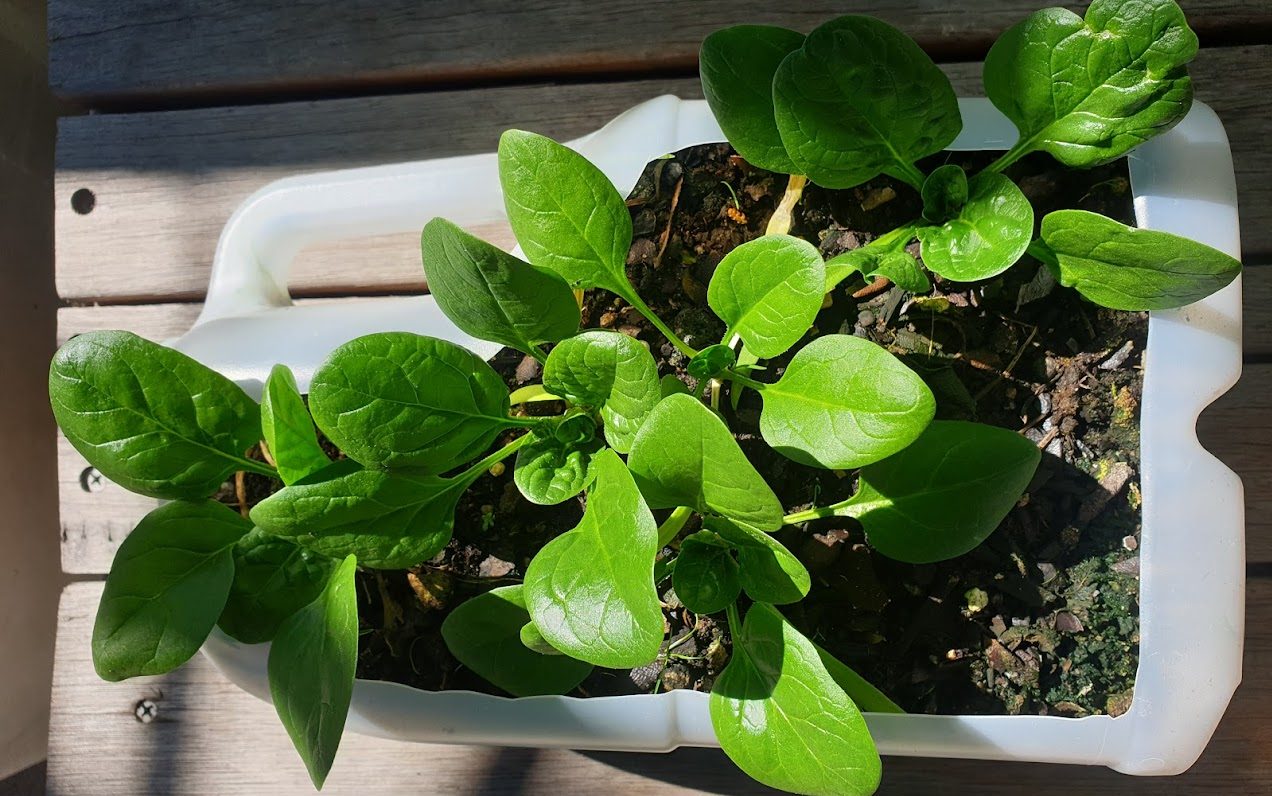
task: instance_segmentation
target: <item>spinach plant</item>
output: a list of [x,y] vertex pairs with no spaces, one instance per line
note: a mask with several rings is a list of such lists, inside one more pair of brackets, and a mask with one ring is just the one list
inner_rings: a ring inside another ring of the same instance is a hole
[[[681,338],[640,296],[625,272],[633,225],[623,199],[598,169],[569,148],[530,132],[508,131],[499,142],[499,170],[509,219],[528,263],[436,218],[422,230],[422,255],[436,305],[459,329],[540,360],[543,382],[511,392],[489,364],[452,342],[405,333],[370,334],[343,345],[312,375],[307,400],[284,365],[269,373],[259,404],[234,383],[183,354],[124,332],[89,332],[66,343],[50,365],[50,397],[67,439],[102,473],[127,489],[169,501],[146,516],[120,547],[104,590],[93,636],[93,663],[110,680],[168,672],[191,657],[215,628],[247,644],[270,641],[268,672],[273,703],[318,788],[332,765],[351,699],[359,634],[355,572],[415,567],[446,548],[463,491],[515,455],[513,482],[527,501],[544,506],[581,498],[583,513],[530,559],[522,583],[489,590],[449,612],[440,633],[456,660],[512,696],[569,693],[597,667],[634,668],[654,661],[667,647],[658,590],[669,582],[690,611],[725,616],[733,655],[712,689],[710,715],[721,746],[742,769],[763,783],[803,794],[867,794],[878,786],[881,764],[861,711],[899,712],[887,697],[801,634],[777,607],[799,602],[811,589],[810,572],[772,533],[826,516],[854,517],[878,552],[903,562],[933,562],[961,555],[987,538],[1026,491],[1041,457],[1036,445],[1014,432],[975,423],[934,420],[937,400],[921,378],[882,346],[849,335],[807,335],[827,291],[854,275],[888,278],[909,292],[924,292],[936,278],[963,281],[993,277],[1029,252],[1090,299],[1117,309],[1160,309],[1194,301],[1232,281],[1239,265],[1205,246],[1071,209],[1048,214],[1035,236],[1032,207],[1003,170],[1028,151],[1043,150],[1078,168],[1116,157],[1180,119],[1191,98],[1184,65],[1197,46],[1173,2],[1097,0],[1084,20],[1058,8],[1040,12],[1006,33],[986,59],[986,90],[1021,130],[1021,142],[980,174],[945,165],[925,175],[918,162],[949,145],[961,128],[957,102],[942,72],[905,35],[873,19],[846,16],[805,35],[751,25],[713,33],[701,50],[704,90],[732,144],[755,165],[793,175],[768,234],[728,252],[712,277],[705,300],[728,328],[721,342]],[[923,216],[827,262],[810,243],[786,234],[802,185],[848,186],[888,174],[922,194]],[[741,448],[720,407],[720,393],[759,392],[763,441],[801,466],[856,472],[856,492],[840,502],[789,513]],[[660,368],[645,344],[618,331],[581,329],[577,290],[604,289],[626,301],[674,346],[709,401]],[[245,473],[271,478],[273,494],[238,511],[212,499],[227,479]],[[779,379],[764,381],[758,362],[793,352]],[[521,404],[550,400],[558,413],[531,417]],[[922,264],[905,247],[917,238]]]

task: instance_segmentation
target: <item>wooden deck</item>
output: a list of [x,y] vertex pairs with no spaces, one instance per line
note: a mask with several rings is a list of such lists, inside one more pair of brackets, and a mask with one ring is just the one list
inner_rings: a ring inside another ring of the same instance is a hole
[[[662,93],[699,97],[694,53],[704,33],[735,21],[768,22],[805,30],[838,12],[872,13],[903,27],[937,57],[963,95],[979,94],[979,59],[1000,30],[1039,5],[1021,0],[870,0],[800,3],[554,0],[547,2],[359,0],[343,3],[167,0],[50,0],[50,80],[63,110],[57,133],[55,205],[59,341],[92,328],[125,328],[157,340],[182,334],[198,313],[218,233],[235,205],[273,178],[301,172],[494,150],[499,131],[515,125],[563,138],[588,132],[635,103]],[[1236,162],[1243,229],[1246,367],[1239,386],[1204,413],[1199,425],[1203,443],[1242,475],[1246,485],[1249,573],[1245,680],[1207,753],[1189,773],[1173,779],[1132,779],[1101,769],[987,762],[889,759],[881,793],[1195,794],[1272,792],[1272,403],[1272,149],[1272,5],[1262,0],[1181,0],[1204,44],[1193,69],[1199,98],[1214,107],[1227,126]],[[47,770],[49,793],[309,793],[307,776],[270,708],[234,688],[201,658],[167,676],[107,685],[94,676],[88,652],[93,613],[114,549],[152,502],[111,486],[88,492],[80,482],[86,463],[61,439],[58,460],[63,570],[80,578],[62,593]],[[635,755],[408,745],[348,735],[325,793],[762,793],[714,749]],[[316,301],[423,290],[414,235],[308,249],[293,270],[293,295]],[[133,712],[143,699],[157,706],[154,721],[140,722]],[[72,195],[92,192],[91,213],[73,205]]]

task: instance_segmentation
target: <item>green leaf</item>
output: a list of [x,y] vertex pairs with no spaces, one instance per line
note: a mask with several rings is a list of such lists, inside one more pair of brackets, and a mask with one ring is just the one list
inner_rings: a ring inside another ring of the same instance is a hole
[[403,569],[432,558],[451,538],[456,503],[471,481],[461,478],[445,478],[409,470],[390,471],[357,469],[355,463],[344,460],[265,499],[251,510],[251,521],[269,533],[287,539],[328,556],[341,557],[354,553],[363,566],[381,569]]
[[468,461],[489,448],[500,431],[517,423],[508,419],[509,395],[503,380],[485,361],[463,348],[447,341],[403,332],[390,332],[363,336],[338,347],[312,377],[309,406],[319,427],[346,455],[368,467],[418,467],[437,474]]
[[663,617],[652,577],[659,529],[625,465],[614,451],[606,449],[593,458],[595,477],[581,522],[573,529],[549,541],[528,564],[524,584],[524,598],[532,620],[549,644],[571,657],[609,668],[631,668],[647,664],[657,656],[664,633]]
[[775,358],[800,340],[811,325],[822,304],[825,280],[824,263],[816,248],[806,241],[786,235],[767,235],[736,247],[723,258],[715,270],[708,288],[708,305],[728,326],[730,331],[740,336],[750,350],[762,358]]
[[314,425],[290,369],[280,364],[272,369],[264,387],[260,412],[263,437],[276,464],[281,480],[289,485],[329,465],[331,461],[319,444]]
[[351,554],[337,566],[320,595],[285,621],[271,644],[267,666],[271,697],[280,719],[305,764],[315,788],[320,789],[331,767],[341,739],[352,694],[358,651],[358,617],[355,585],[356,559]]
[[973,177],[968,184],[969,195],[967,201],[954,217],[937,226],[919,227],[915,232],[921,243],[921,253],[926,267],[947,279],[964,282],[990,278],[1006,270],[1023,256],[1032,236],[1034,216],[1031,204],[1018,187],[1007,177],[993,172],[981,172]]
[[273,638],[284,620],[318,596],[338,562],[287,540],[270,534],[259,528],[254,528],[233,547],[234,574],[227,601],[217,624],[227,634],[244,643],[253,644],[265,642]]
[[984,85],[989,98],[1019,129],[1020,139],[1013,151],[1045,150],[1069,167],[1091,167],[1114,159],[1175,125],[1191,108],[1192,89],[1185,65],[1197,54],[1198,40],[1173,0],[1093,0],[1084,19],[1063,8],[1042,9],[1006,31],[991,48],[984,62]]
[[518,451],[514,473],[514,481],[522,495],[531,502],[540,505],[556,505],[578,494],[591,483],[593,476],[590,466],[594,453],[602,447],[600,440],[592,439],[580,442],[564,442],[554,436],[535,440]]
[[962,126],[956,97],[947,77],[911,38],[885,23],[865,16],[844,16],[824,24],[810,33],[802,47],[785,58],[777,70],[773,84],[776,119],[785,149],[798,169],[814,182],[826,188],[852,188],[882,173],[912,181],[917,160],[942,150],[954,140]]
[[860,710],[867,712],[902,714],[906,712],[877,688],[821,647],[814,643],[814,647],[827,671],[835,681]]
[[922,185],[921,194],[923,205],[922,215],[925,220],[934,224],[940,224],[954,217],[969,199],[968,179],[966,173],[959,165],[947,164],[934,169],[927,177]]
[[700,402],[689,395],[671,395],[661,401],[650,415],[633,444],[627,464],[651,508],[691,507],[700,513],[727,516],[768,530],[780,527],[783,514],[780,502],[744,454],[725,423]]
[[690,390],[687,385],[673,374],[668,374],[661,377],[660,382],[660,398],[673,394],[690,394]]
[[676,595],[689,610],[699,614],[709,614],[718,612],[733,604],[741,590],[737,564],[728,545],[715,534],[708,532],[698,532],[682,540],[673,575],[673,585]]
[[1175,308],[1201,300],[1228,285],[1240,272],[1242,263],[1226,254],[1192,240],[1160,231],[1133,228],[1097,214],[1079,210],[1063,210],[1050,213],[1042,220],[1041,235],[1051,255],[1044,254],[1061,284],[1075,289],[1091,301],[1109,308],[1123,310],[1157,310]]
[[710,701],[711,722],[723,750],[744,772],[765,785],[792,792],[820,796],[864,796],[875,792],[881,778],[881,761],[861,712],[827,671],[813,645],[770,606],[757,602],[748,612],[742,628],[734,628],[733,657],[713,686]]
[[557,341],[576,333],[580,318],[579,306],[568,285],[557,275],[534,267],[472,235],[445,219],[435,218],[426,225],[422,234],[422,251],[429,291],[444,314],[459,328],[474,337],[499,343],[527,353],[536,353],[537,343]]
[[737,550],[740,585],[750,598],[756,601],[777,604],[796,603],[807,595],[811,586],[811,577],[804,565],[784,546],[769,534],[743,523],[737,523],[719,518],[704,517],[704,526],[721,537]]
[[103,475],[132,492],[163,499],[198,499],[214,494],[229,475],[238,470],[269,471],[263,464],[246,461],[244,455],[261,436],[259,406],[233,382],[182,353],[121,330],[83,333],[68,341],[55,355],[50,366],[49,393],[55,419],[70,443]]
[[523,646],[529,650],[543,655],[562,656],[561,652],[552,646],[543,636],[533,621],[529,621],[519,630],[519,638]]
[[826,288],[827,292],[854,273],[861,273],[867,280],[885,276],[903,289],[915,293],[927,293],[932,287],[926,274],[913,256],[902,250],[889,251],[868,247],[862,247],[839,255],[826,262]]
[[622,454],[628,451],[639,429],[660,398],[661,392],[656,363],[647,348],[638,341],[620,332],[591,330],[562,341],[549,354],[543,373],[544,386],[552,393],[563,397],[575,404],[600,409],[606,441]]
[[575,288],[601,287],[629,300],[635,294],[626,275],[626,261],[632,238],[632,221],[624,200],[606,175],[578,153],[546,137],[518,130],[504,131],[499,142],[499,172],[508,218],[515,236],[531,263],[557,274]]
[[162,674],[177,668],[197,652],[214,626],[226,600],[234,574],[233,546],[252,526],[237,513],[217,503],[206,501],[168,503],[148,513],[122,542],[116,554],[102,594],[92,636],[92,653],[95,670],[102,679],[117,681],[136,676]]
[[698,380],[707,380],[732,367],[736,362],[736,356],[729,346],[721,344],[716,344],[702,349],[690,361],[686,369],[689,374]]
[[703,93],[726,138],[743,158],[759,168],[786,174],[798,173],[786,152],[774,117],[773,96],[773,80],[779,65],[786,56],[800,47],[805,38],[802,34],[779,27],[755,25],[740,25],[715,31],[702,42],[699,55],[699,64]]
[[884,555],[910,563],[928,563],[952,558],[972,550],[994,531],[1018,501],[1032,479],[1040,459],[1040,451],[1030,440],[1010,430],[964,421],[934,421],[914,443],[896,455],[862,469],[858,491],[837,514],[856,517],[866,531],[867,541]]
[[763,438],[777,451],[799,463],[831,469],[853,469],[887,457],[911,443],[933,419],[936,401],[920,377],[883,348],[867,340],[847,335],[824,335],[797,352],[779,381],[762,389],[763,406],[760,425]]
[[521,584],[497,588],[467,600],[452,611],[442,624],[441,633],[451,653],[465,666],[496,686],[517,697],[567,693],[581,683],[592,671],[594,665],[559,654],[542,654],[528,648],[520,642],[523,627],[531,626]]

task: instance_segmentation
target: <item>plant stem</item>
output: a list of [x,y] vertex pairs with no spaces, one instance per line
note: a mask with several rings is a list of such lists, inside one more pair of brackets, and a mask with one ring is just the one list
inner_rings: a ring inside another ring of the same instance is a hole
[[1026,140],[1018,140],[1013,146],[997,159],[982,170],[988,172],[1000,172],[1034,149],[1034,137]]
[[671,342],[682,354],[691,359],[699,352],[688,345],[658,317],[632,289],[629,294],[621,296],[633,306]]
[[763,391],[768,385],[750,378],[731,369],[727,369],[721,373],[723,377],[748,387],[757,391]]
[[1059,268],[1059,263],[1054,251],[1041,239],[1033,239],[1027,247],[1026,253],[1039,261],[1049,266],[1054,271]]
[[826,517],[835,516],[838,510],[846,508],[852,505],[852,497],[826,506],[812,508],[802,511],[789,514],[783,517],[783,524],[788,525],[796,524]]
[[683,528],[693,513],[693,509],[685,506],[676,507],[665,521],[658,528],[658,549],[662,549],[671,543]]
[[240,457],[235,457],[240,466],[240,470],[262,475],[276,479],[280,478],[279,474],[276,469],[262,462]]
[[507,444],[475,463],[457,476],[457,480],[470,482],[474,480],[496,463],[505,459],[533,439],[535,435],[531,433],[527,433]]
[[[837,255],[826,261],[827,266],[833,265],[840,259],[864,250],[873,250],[890,251],[902,249],[914,237],[915,229],[922,223],[918,220],[914,220],[880,236],[862,246]],[[831,292],[844,279],[852,275],[856,271],[847,271],[840,280],[828,286],[826,292]]]
[[736,603],[729,603],[726,607],[726,616],[731,638],[734,640],[735,649],[742,629],[742,622],[738,613]]
[[539,345],[530,345],[528,353],[541,364],[545,364],[547,359],[547,355]]
[[921,191],[923,183],[926,178],[922,171],[920,170],[912,163],[899,163],[894,176],[902,180],[913,187],[917,190]]
[[807,182],[807,176],[793,174],[788,177],[788,183],[784,193],[778,205],[768,223],[765,231],[765,235],[780,235],[788,233],[793,223],[793,210],[800,200]]

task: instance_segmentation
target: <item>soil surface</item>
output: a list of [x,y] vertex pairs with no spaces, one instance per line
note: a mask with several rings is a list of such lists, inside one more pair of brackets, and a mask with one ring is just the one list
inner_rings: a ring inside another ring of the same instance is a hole
[[[1028,258],[1004,274],[973,286],[935,280],[933,293],[915,297],[892,285],[848,281],[832,292],[811,333],[851,333],[883,344],[923,376],[938,398],[937,418],[975,420],[1021,431],[1045,452],[1025,497],[986,543],[960,559],[920,566],[898,563],[871,550],[854,519],[832,518],[786,528],[777,537],[807,564],[814,581],[807,599],[782,610],[797,626],[911,712],[1062,715],[1119,714],[1129,706],[1138,654],[1139,412],[1148,315],[1102,309],[1055,285],[1047,270]],[[358,675],[426,688],[500,692],[453,660],[438,630],[449,609],[486,589],[519,581],[530,559],[547,540],[577,524],[582,499],[547,508],[524,501],[513,483],[509,467],[480,478],[459,504],[453,542],[432,561],[406,572],[360,572],[362,635]],[[724,327],[706,305],[706,290],[717,262],[734,247],[761,234],[785,187],[786,177],[751,167],[724,144],[690,148],[650,164],[627,201],[635,224],[628,273],[641,296],[693,347],[719,342]],[[670,638],[656,663],[634,671],[597,670],[577,694],[639,693],[678,688],[708,689],[729,658],[729,641],[722,617],[695,616],[680,604],[666,582],[660,586]],[[791,233],[813,242],[828,257],[855,248],[919,215],[922,203],[911,187],[883,176],[858,188],[833,191],[809,186],[797,208]],[[1037,220],[1054,208],[1080,207],[1134,224],[1126,161],[1086,171],[1066,171],[1042,154],[1027,157],[1007,171],[1033,202]],[[838,501],[854,492],[856,474],[801,466],[768,449],[758,433],[759,397],[744,389],[735,407],[727,394],[721,405],[743,449],[789,511]],[[700,392],[684,358],[633,309],[611,294],[593,290],[584,299],[583,326],[616,329],[647,342],[661,368]],[[507,349],[491,363],[512,388],[539,381],[539,365]],[[944,153],[921,165],[927,170],[949,161],[974,171],[992,158],[978,153]],[[757,378],[767,382],[780,377],[789,356],[767,362]],[[248,476],[249,503],[269,485]],[[560,406],[530,403],[532,413],[554,414]]]

